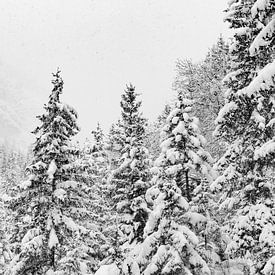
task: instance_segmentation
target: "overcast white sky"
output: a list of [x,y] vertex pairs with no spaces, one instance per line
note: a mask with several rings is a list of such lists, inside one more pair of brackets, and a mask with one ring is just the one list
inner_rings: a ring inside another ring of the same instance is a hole
[[191,58],[197,61],[203,58],[220,33],[227,34],[227,27],[223,22],[223,11],[226,7],[227,0],[72,0],[0,0],[0,61],[14,68],[19,74],[13,77],[23,77],[34,83],[40,88],[36,90],[30,88],[29,95],[37,97],[39,105],[45,102],[52,87],[50,82],[51,78],[50,73],[60,66],[62,70],[62,75],[65,82],[63,100],[75,107],[79,114],[79,122],[83,131],[82,136],[86,136],[96,125],[99,120],[106,130],[119,116],[120,112],[119,101],[126,83],[132,82],[142,94],[143,106],[143,112],[146,117],[154,120],[162,109],[165,102],[172,98],[173,93],[171,87],[174,75],[175,62],[176,58]]

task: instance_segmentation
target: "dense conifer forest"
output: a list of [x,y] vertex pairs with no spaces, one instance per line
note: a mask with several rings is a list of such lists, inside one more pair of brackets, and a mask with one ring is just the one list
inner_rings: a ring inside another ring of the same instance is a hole
[[120,119],[114,122],[107,133],[102,130],[100,118],[98,125],[84,142],[76,141],[79,131],[77,110],[62,101],[64,94],[62,72],[58,69],[52,76],[52,87],[42,113],[37,116],[37,126],[32,133],[36,140],[24,153],[6,144],[0,145],[0,274],[11,275],[186,275],[262,275],[275,275],[275,48],[275,2],[271,0],[230,0],[224,17],[233,33],[230,40],[219,36],[202,61],[196,62],[189,59],[178,59],[175,63],[175,72],[173,86],[174,95],[155,121],[149,121],[141,111],[142,95],[134,83],[127,83],[121,94],[121,101],[115,103],[121,111]]

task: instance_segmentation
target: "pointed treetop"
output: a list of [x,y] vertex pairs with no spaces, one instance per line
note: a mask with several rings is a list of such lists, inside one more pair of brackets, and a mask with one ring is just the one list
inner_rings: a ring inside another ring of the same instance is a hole
[[96,146],[98,150],[102,150],[103,146],[103,144],[104,134],[99,122],[98,121],[96,129],[91,132],[93,136],[95,142],[95,146]]
[[135,86],[131,85],[133,84],[131,83],[130,82],[128,86],[126,83],[126,87],[127,91],[135,91]]
[[138,109],[141,105],[141,101],[136,101],[136,99],[139,94],[138,95],[135,91],[135,87],[130,83],[129,85],[126,85],[126,90],[123,91],[125,91],[122,95],[121,97],[122,99],[120,103],[120,105],[122,108],[122,117],[124,116],[123,113],[123,112],[130,113],[134,113],[138,111]]
[[59,95],[62,94],[63,86],[64,83],[63,80],[60,75],[61,71],[58,67],[56,73],[52,73],[53,77],[52,83],[54,86],[54,87],[50,96],[50,100],[51,98],[54,102],[55,101],[59,102]]

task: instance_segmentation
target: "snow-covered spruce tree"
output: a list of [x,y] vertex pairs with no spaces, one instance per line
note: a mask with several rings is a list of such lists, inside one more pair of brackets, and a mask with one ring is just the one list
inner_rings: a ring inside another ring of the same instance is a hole
[[87,184],[92,180],[90,180],[91,174],[90,176],[89,169],[90,165],[89,161],[91,149],[91,145],[89,140],[87,138],[82,145],[77,141],[71,145],[73,149],[74,154],[74,162],[73,160],[74,171],[73,175],[75,181],[83,182]]
[[118,122],[112,124],[110,128],[109,132],[106,138],[106,152],[108,156],[109,168],[111,170],[118,168],[119,164],[119,160],[121,156],[121,151],[125,142],[125,137],[122,125],[121,120],[116,121]]
[[108,157],[105,148],[105,143],[103,131],[99,123],[98,122],[96,129],[92,131],[94,142],[91,148],[91,156],[90,163],[92,171],[93,176],[93,180],[95,188],[95,193],[97,193],[99,199],[97,202],[98,207],[98,211],[96,211],[99,216],[97,217],[97,221],[101,223],[102,231],[104,226],[105,221],[103,215],[104,212],[109,211],[106,209],[104,210],[105,204],[104,200],[107,200],[107,186],[106,182],[107,178],[107,174],[109,167]]
[[113,200],[114,186],[109,179],[112,171],[118,168],[121,155],[121,150],[123,146],[125,138],[122,130],[120,119],[118,123],[112,124],[106,139],[99,124],[92,133],[93,135],[94,144],[91,145],[90,162],[89,160],[90,169],[94,171],[93,180],[94,184],[93,188],[98,190],[94,192],[98,198],[94,203],[93,207],[97,209],[96,222],[100,231],[100,236],[98,236],[98,240],[100,240],[100,247],[101,255],[104,259],[101,261],[101,265],[112,263],[114,258],[118,259],[120,254],[118,239],[119,239],[118,230],[118,226],[116,206]]
[[185,96],[195,101],[194,102],[193,111],[195,116],[199,118],[202,126],[200,127],[202,134],[206,137],[207,141],[205,148],[210,152],[213,157],[218,158],[224,153],[224,146],[217,138],[213,138],[212,134],[215,128],[214,122],[217,115],[224,102],[223,98],[225,90],[222,84],[222,80],[229,71],[229,61],[228,46],[222,36],[220,36],[217,42],[211,47],[204,60],[199,63],[194,63],[190,60],[178,60],[176,64],[176,77],[173,86],[176,91],[184,91]]
[[[85,192],[85,186],[70,180],[72,176],[72,152],[69,139],[78,133],[79,129],[76,123],[77,113],[73,108],[60,102],[60,98],[63,88],[63,81],[60,76],[60,71],[57,71],[52,82],[54,86],[47,103],[44,107],[45,113],[37,118],[42,122],[33,132],[37,137],[33,149],[33,158],[31,164],[27,169],[30,178],[21,184],[21,192],[11,202],[10,206],[16,213],[16,223],[11,241],[14,245],[15,255],[6,273],[11,274],[80,274],[85,265],[85,255],[86,249],[80,239],[81,234],[86,230],[75,222],[81,219],[85,219],[86,211],[85,206],[87,199]],[[82,246],[80,250],[77,249]]]
[[222,191],[221,202],[221,208],[229,214],[224,220],[229,221],[226,225],[231,239],[227,248],[227,252],[230,258],[243,258],[247,264],[244,268],[251,274],[275,274],[275,226],[274,175],[270,172],[274,171],[275,145],[274,131],[275,119],[275,77],[274,44],[275,33],[274,23],[275,5],[274,1],[264,0],[259,1],[251,0],[234,0],[229,2],[226,20],[230,23],[230,27],[235,30],[234,38],[230,50],[232,62],[231,66],[232,72],[228,74],[224,81],[228,89],[225,95],[225,104],[216,120],[217,125],[215,134],[225,139],[228,143],[228,149],[217,165],[221,174],[212,185],[213,190]]
[[[104,178],[107,168],[107,158],[103,146],[103,140],[100,141],[98,136],[93,143],[88,139],[86,139],[83,145],[76,144],[75,147],[77,154],[75,160],[72,165],[74,168],[74,172],[73,176],[74,180],[85,186],[88,197],[86,205],[87,217],[78,222],[87,229],[87,233],[85,235],[85,243],[88,248],[87,252],[92,260],[87,263],[88,271],[94,273],[98,268],[100,263],[106,256],[106,250],[108,249],[110,242],[108,242],[108,234],[104,234],[105,225],[108,229],[109,219],[109,210],[106,198],[106,186]],[[97,130],[92,132],[93,135],[98,135],[100,131],[103,139],[103,132],[98,124]]]
[[146,121],[142,116],[139,110],[142,102],[136,100],[138,95],[135,91],[135,87],[130,84],[122,95],[122,99],[120,103],[122,111],[121,113],[122,117],[120,123],[121,137],[117,139],[125,141],[121,148],[121,156],[118,169],[113,170],[110,178],[113,188],[113,194],[112,199],[118,213],[119,244],[122,245],[126,243],[130,244],[142,240],[143,230],[147,216],[145,200],[145,192],[148,187],[149,167],[148,154],[147,150],[143,145],[145,130],[145,125]]
[[171,108],[170,104],[165,104],[164,108],[160,115],[158,116],[157,120],[152,123],[148,124],[146,128],[145,138],[144,142],[145,146],[148,150],[151,158],[154,160],[159,156],[160,152],[160,146],[159,148],[160,140],[160,133],[162,128],[166,121],[166,119],[169,114],[171,110]]
[[27,157],[26,155],[19,151],[16,151],[8,147],[2,146],[2,148],[0,148],[0,173],[2,177],[2,182],[1,189],[8,195],[15,194],[16,190],[18,186],[18,182],[23,180],[23,179],[25,175],[24,171],[26,167]]
[[6,191],[3,187],[6,183],[0,175],[0,274],[3,274],[6,267],[9,262],[10,262],[12,255],[10,248],[10,246],[8,240],[8,233],[10,232],[10,228],[11,218],[9,217],[10,213],[11,212],[7,210],[5,206],[5,198],[7,195]]
[[98,122],[96,129],[92,131],[93,138],[93,142],[91,146],[91,150],[89,162],[90,164],[90,172],[92,176],[92,189],[91,189],[93,200],[92,206],[93,218],[93,224],[97,227],[97,231],[95,243],[97,243],[97,247],[96,250],[100,260],[102,260],[108,256],[108,253],[111,247],[113,237],[112,235],[112,231],[110,228],[113,223],[113,214],[110,203],[110,199],[108,196],[107,175],[109,167],[108,157],[105,148],[106,147],[105,142],[103,131],[99,123]]
[[94,141],[91,148],[91,157],[90,161],[93,177],[93,181],[98,184],[98,189],[101,197],[104,194],[101,192],[106,192],[106,177],[107,171],[109,168],[109,163],[108,156],[106,151],[106,147],[103,130],[102,129],[99,123],[98,122],[96,129],[92,131],[93,139]]
[[93,144],[94,150],[92,151],[103,153],[104,149],[104,134],[102,129],[99,123],[97,123],[97,125],[96,129],[92,131],[92,134],[94,138],[94,146]]
[[15,151],[10,148],[6,146],[1,146],[0,151],[0,214],[1,218],[0,219],[0,274],[3,274],[6,267],[12,258],[11,247],[9,240],[12,226],[14,222],[14,216],[11,210],[7,208],[7,203],[11,196],[15,196],[18,192],[18,183],[24,179],[24,171],[26,160],[26,156],[20,152]]
[[[205,138],[200,133],[198,123],[199,122],[197,118],[191,115],[193,101],[183,97],[182,93],[179,92],[175,105],[172,109],[166,120],[166,123],[162,129],[161,138],[163,141],[161,146],[162,150],[156,162],[157,166],[169,167],[168,171],[171,169],[175,171],[175,180],[183,195],[188,201],[192,201],[192,193],[194,189],[200,181],[201,175],[211,178],[212,174],[211,164],[212,160],[210,154],[203,149],[206,142]],[[162,148],[167,144],[167,151]],[[195,175],[199,172],[200,175]]]
[[100,187],[102,179],[106,175],[106,171],[108,167],[108,163],[107,154],[105,150],[104,134],[99,124],[98,123],[96,130],[92,131],[93,141],[86,139],[83,145],[79,150],[80,153],[78,159],[79,172],[79,176],[82,180],[86,182],[92,187]]
[[200,241],[192,229],[200,223],[205,223],[206,219],[203,215],[192,211],[191,207],[193,191],[194,187],[199,184],[193,180],[192,172],[195,171],[202,173],[202,175],[211,177],[210,156],[203,148],[205,141],[203,137],[199,134],[197,119],[189,115],[191,111],[191,101],[182,97],[179,92],[175,108],[172,109],[170,114],[167,118],[167,122],[163,129],[162,134],[161,153],[155,164],[153,171],[156,174],[153,180],[153,186],[147,191],[146,196],[148,203],[153,205],[153,208],[149,215],[144,231],[144,241],[136,247],[136,252],[134,253],[132,267],[132,274],[156,275],[157,274],[210,274],[210,270],[205,261],[200,255],[198,246]]

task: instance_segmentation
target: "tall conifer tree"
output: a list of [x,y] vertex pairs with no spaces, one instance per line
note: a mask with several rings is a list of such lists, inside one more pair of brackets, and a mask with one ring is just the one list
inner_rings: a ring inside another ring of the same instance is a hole
[[60,71],[57,71],[52,82],[54,87],[50,95],[48,103],[44,106],[45,113],[38,117],[41,123],[33,132],[37,136],[33,149],[33,158],[31,164],[27,169],[30,178],[21,184],[21,193],[11,201],[11,208],[16,211],[16,219],[17,225],[12,240],[15,246],[15,255],[6,274],[79,274],[81,269],[83,270],[86,260],[84,256],[86,249],[82,247],[80,257],[78,247],[81,243],[80,238],[81,234],[85,232],[85,228],[77,224],[78,220],[86,215],[85,205],[87,201],[87,195],[80,184],[70,180],[73,176],[72,158],[73,150],[70,144],[70,139],[78,133],[79,129],[76,122],[77,114],[75,110],[67,104],[63,104],[60,99],[63,89],[63,81],[60,75]]
[[112,172],[111,179],[113,187],[113,202],[116,206],[118,213],[119,221],[118,219],[119,241],[120,245],[130,244],[134,242],[139,242],[142,238],[143,228],[145,224],[147,216],[145,200],[145,193],[148,186],[149,169],[148,152],[143,145],[145,132],[145,125],[146,121],[141,115],[140,110],[141,102],[136,100],[138,95],[135,90],[135,87],[130,84],[122,95],[122,99],[120,103],[122,111],[121,114],[122,118],[120,122],[121,136],[117,139],[123,142],[121,149],[121,157],[119,163],[119,167]]
[[191,101],[182,97],[179,92],[177,101],[175,107],[171,110],[161,134],[162,139],[160,156],[156,161],[153,171],[156,175],[153,180],[153,186],[147,191],[146,196],[147,202],[153,206],[144,230],[144,241],[136,247],[132,261],[131,270],[126,274],[210,274],[209,268],[204,260],[199,253],[199,237],[192,231],[192,224],[197,225],[206,221],[206,218],[201,214],[193,212],[188,202],[192,201],[194,187],[198,184],[192,176],[191,171],[198,171],[202,173],[203,177],[207,176],[211,177],[210,156],[203,148],[205,141],[203,137],[199,134],[197,119],[189,115],[191,111]]
[[247,264],[245,268],[249,274],[274,274],[275,254],[274,175],[270,174],[274,168],[275,146],[274,134],[275,108],[275,96],[274,27],[275,1],[235,0],[229,2],[226,19],[235,31],[233,42],[230,48],[232,62],[231,66],[232,70],[224,79],[227,89],[225,96],[225,104],[216,120],[217,127],[215,132],[217,136],[224,138],[229,145],[228,149],[217,165],[221,174],[213,184],[213,189],[222,191],[221,208],[227,210],[227,227],[231,240],[227,248],[227,252],[230,258],[243,258]]

